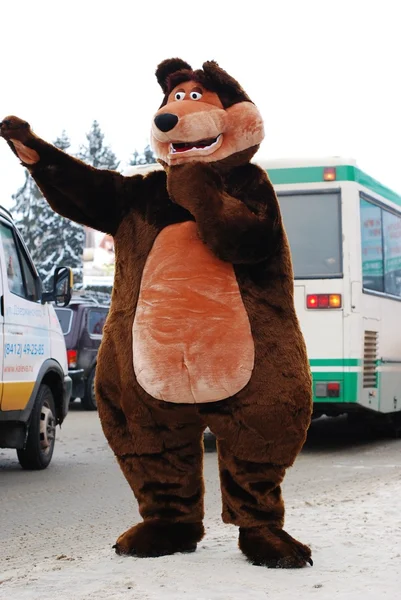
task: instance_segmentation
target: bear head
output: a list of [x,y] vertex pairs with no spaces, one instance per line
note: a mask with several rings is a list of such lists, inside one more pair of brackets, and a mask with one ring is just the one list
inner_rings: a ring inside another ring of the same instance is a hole
[[263,120],[258,110],[238,82],[222,69],[214,61],[204,62],[202,69],[192,70],[189,64],[178,58],[164,60],[156,69],[156,77],[164,93],[164,99],[153,120],[151,134],[151,145],[159,161],[167,167],[195,161],[208,162],[228,161],[232,164],[241,164],[249,161],[257,150],[264,136]]

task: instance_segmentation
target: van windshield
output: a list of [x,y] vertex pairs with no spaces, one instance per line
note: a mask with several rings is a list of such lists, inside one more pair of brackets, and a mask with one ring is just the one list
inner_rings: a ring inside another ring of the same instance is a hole
[[66,308],[56,308],[55,310],[59,320],[61,327],[62,331],[65,336],[69,334],[71,330],[72,319],[73,315],[73,310]]
[[295,279],[320,278],[333,278],[342,276],[341,225],[341,217],[340,192],[321,193],[320,191],[316,193],[311,192],[303,193],[277,193],[285,229],[288,237],[291,250]]

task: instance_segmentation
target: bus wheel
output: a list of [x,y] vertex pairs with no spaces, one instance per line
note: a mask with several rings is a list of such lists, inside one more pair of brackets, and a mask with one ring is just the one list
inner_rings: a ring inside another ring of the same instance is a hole
[[27,441],[24,449],[17,450],[17,454],[20,465],[25,469],[30,470],[39,470],[44,469],[50,464],[54,450],[56,429],[55,407],[53,395],[51,390],[48,386],[43,384],[40,387],[36,398],[29,425]]
[[395,413],[391,413],[387,415],[378,415],[374,422],[374,429],[376,432],[396,438],[401,437],[401,412],[397,412]]
[[350,412],[352,413],[347,413],[347,420],[351,427],[357,427],[359,426],[366,427],[367,423],[368,423],[369,419],[367,415],[361,412]]

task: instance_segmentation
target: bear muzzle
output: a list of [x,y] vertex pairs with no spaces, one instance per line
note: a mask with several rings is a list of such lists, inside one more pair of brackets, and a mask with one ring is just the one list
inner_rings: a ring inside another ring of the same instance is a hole
[[180,115],[169,112],[160,112],[155,115],[152,126],[152,136],[158,141],[162,143],[180,144],[195,143],[201,140],[215,140],[225,131],[227,119],[225,110],[220,109],[202,110],[195,112]]

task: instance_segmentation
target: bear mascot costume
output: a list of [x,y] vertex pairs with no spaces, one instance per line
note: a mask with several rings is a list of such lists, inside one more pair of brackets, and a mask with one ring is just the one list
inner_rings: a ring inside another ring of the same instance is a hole
[[28,123],[16,117],[6,117],[1,124],[1,135],[31,174],[53,210],[67,218],[114,236],[116,256],[115,275],[111,306],[99,352],[96,379],[97,405],[104,433],[137,500],[143,520],[117,538],[116,553],[147,557],[194,551],[204,534],[203,433],[208,426],[217,439],[224,522],[239,526],[239,548],[251,563],[271,567],[292,568],[312,564],[310,549],[283,531],[284,509],[280,483],[305,442],[312,409],[310,372],[305,346],[294,308],[292,262],[276,196],[265,170],[250,162],[264,136],[261,114],[240,85],[213,61],[203,63],[202,69],[194,70],[183,60],[176,58],[162,61],[155,74],[165,96],[152,121],[151,144],[163,169],[126,177],[117,172],[93,168],[59,150],[33,133]]

